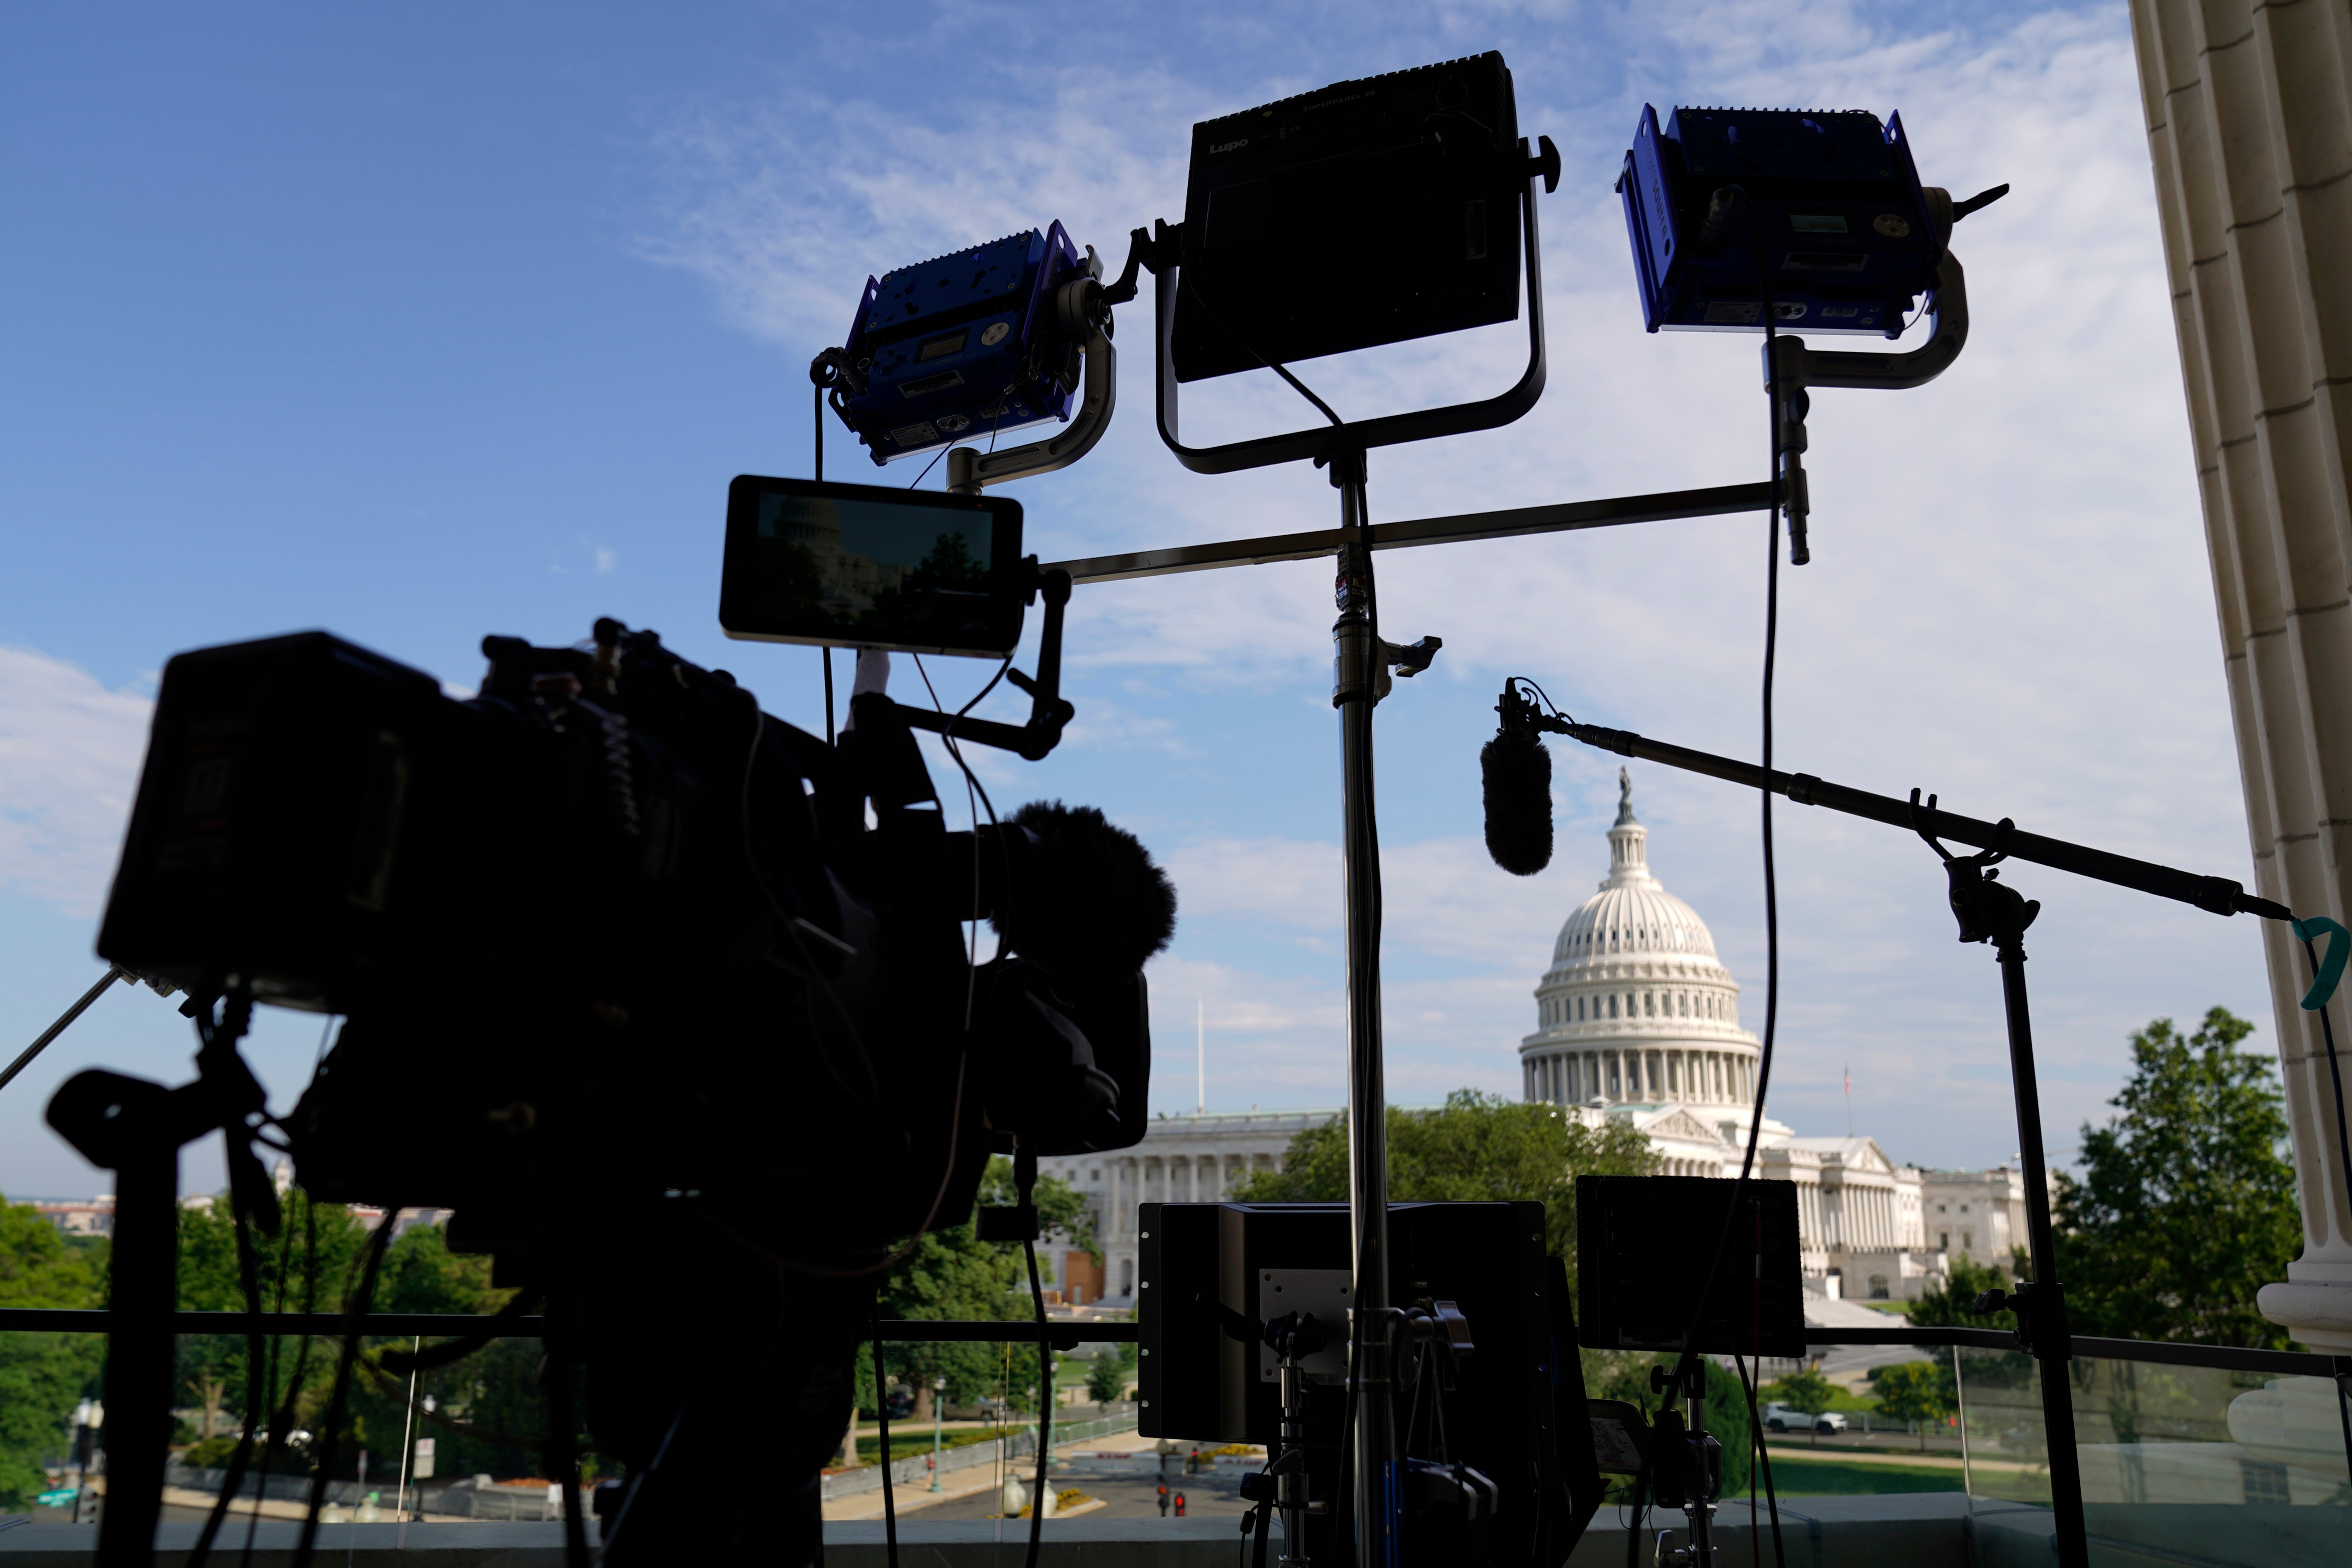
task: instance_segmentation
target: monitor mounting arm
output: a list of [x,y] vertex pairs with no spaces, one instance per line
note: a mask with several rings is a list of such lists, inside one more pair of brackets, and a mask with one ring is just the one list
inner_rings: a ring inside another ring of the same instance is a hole
[[1031,762],[1043,760],[1058,743],[1064,728],[1075,715],[1075,707],[1059,694],[1064,618],[1072,586],[1071,574],[1057,567],[1040,569],[1034,555],[1022,563],[1028,574],[1026,602],[1034,603],[1041,592],[1046,604],[1035,679],[1008,666],[1005,679],[1032,698],[1031,717],[1025,725],[1014,725],[898,703],[899,714],[910,728],[928,731],[953,740],[973,742],[1014,752]]

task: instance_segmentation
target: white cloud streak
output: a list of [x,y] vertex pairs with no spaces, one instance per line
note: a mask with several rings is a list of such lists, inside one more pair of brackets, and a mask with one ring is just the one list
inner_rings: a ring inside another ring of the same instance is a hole
[[29,649],[0,647],[0,884],[40,898],[77,919],[95,914],[104,900],[136,787],[153,705],[132,691],[112,691],[80,668]]
[[[2003,14],[1693,0],[1638,6],[1349,7],[1345,69],[1376,69],[1501,44],[1516,69],[1523,130],[1560,142],[1568,177],[1542,209],[1550,375],[1544,404],[1510,429],[1374,456],[1372,505],[1382,519],[1760,479],[1766,437],[1752,340],[1642,333],[1611,179],[1642,101],[1899,108],[1927,179],[1963,195],[2006,180],[2013,194],[1960,227],[1975,323],[1968,354],[1933,386],[1906,394],[1822,393],[1812,414],[1815,563],[1782,575],[1779,755],[1785,764],[1891,794],[1920,782],[1958,807],[2221,875],[2248,876],[2246,840],[2126,22],[2113,6]],[[1128,228],[1181,209],[1188,122],[1301,88],[1294,23],[1235,11],[1213,68],[1104,65],[1053,52],[918,119],[814,94],[680,117],[662,133],[661,207],[643,250],[707,279],[737,321],[797,354],[839,338],[866,273],[1058,217],[1120,259]],[[1761,527],[1743,517],[1381,556],[1388,633],[1445,637],[1439,667],[1381,710],[1387,746],[1411,745],[1423,713],[1486,697],[1504,672],[1532,674],[1578,714],[1735,755],[1755,750]],[[1987,969],[1953,950],[1922,847],[1861,823],[1782,809],[1783,1094],[1818,1121],[1843,1116],[1833,1086],[1851,1059],[1862,1104],[1910,1119],[1926,1159],[2004,1156],[2009,1099]],[[1471,1079],[1507,1089],[1550,932],[1583,891],[1580,873],[1519,884],[1493,871],[1463,823],[1388,840],[1390,1043],[1399,1092]],[[1328,655],[1327,573],[1307,563],[1088,588],[1071,606],[1071,667],[1150,682],[1082,721],[1095,745],[1216,758],[1224,748],[1155,710],[1151,691],[1285,703],[1320,686]],[[1171,851],[1188,924],[1159,970],[1224,1005],[1267,1081],[1332,1083],[1339,1054],[1337,855],[1230,820]],[[2098,1111],[2131,1025],[2221,1000],[2263,1017],[2266,1001],[2249,930],[2047,878],[2052,911],[2037,933],[2046,1100],[2054,1129]],[[1117,428],[1081,469],[1022,487],[1036,546],[1050,557],[1329,525],[1331,492],[1304,469],[1210,479],[1177,471],[1150,430],[1145,309],[1126,311],[1129,401]],[[1760,1014],[1762,951],[1752,799],[1639,768],[1669,884],[1700,908]],[[1505,327],[1299,368],[1349,415],[1483,394],[1517,374],[1525,335]],[[1261,375],[1186,389],[1187,437],[1210,440],[1303,421],[1297,398]],[[1615,760],[1561,752],[1558,792],[1569,816],[1608,798]],[[1592,852],[1591,818],[1561,826],[1562,864]],[[1282,258],[1298,288],[1334,258]]]

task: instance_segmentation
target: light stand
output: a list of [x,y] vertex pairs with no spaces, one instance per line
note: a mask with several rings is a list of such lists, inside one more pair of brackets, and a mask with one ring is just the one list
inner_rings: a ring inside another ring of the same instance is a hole
[[934,1447],[931,1468],[931,1476],[928,1490],[934,1493],[943,1490],[939,1476],[939,1461],[941,1452],[942,1414],[947,1383],[944,1374],[934,1376],[932,1386],[934,1408]]
[[[1658,1531],[1653,1559],[1657,1568],[1716,1568],[1717,1552],[1711,1530],[1722,1473],[1719,1445],[1705,1426],[1706,1363],[1693,1360],[1682,1383],[1685,1414],[1676,1423],[1669,1402],[1653,1433],[1652,1494],[1660,1506],[1679,1508],[1686,1517],[1690,1545],[1674,1548],[1671,1530]],[[1671,1392],[1676,1380],[1673,1368],[1653,1366],[1650,1384],[1654,1392]]]
[[1962,942],[1990,942],[2001,971],[2006,1030],[2011,1058],[2033,1277],[2008,1294],[1996,1289],[1978,1300],[1977,1310],[2013,1310],[2021,1348],[2038,1361],[2060,1568],[2088,1568],[2079,1458],[2074,1443],[2070,1374],[2072,1341],[2056,1264],[2021,938],[2042,906],[1996,879],[2009,826],[2005,821],[1995,829],[1993,844],[1974,856],[1954,856],[1923,826],[1918,834],[1941,858],[1949,879],[1949,898]]
[[239,1210],[272,1234],[278,1225],[276,1194],[251,1148],[247,1117],[265,1108],[267,1096],[234,1047],[249,1016],[250,996],[233,996],[220,1025],[209,1023],[209,998],[192,998],[191,1016],[204,1010],[205,1046],[198,1055],[199,1077],[177,1088],[93,1068],[77,1074],[58,1089],[45,1112],[50,1126],[93,1164],[116,1172],[117,1206],[110,1266],[107,1372],[109,1495],[102,1513],[96,1561],[101,1568],[143,1568],[152,1563],[172,1429],[177,1264],[177,1182],[180,1148],[216,1129],[224,1130],[229,1174]]
[[1530,343],[1528,364],[1515,385],[1495,398],[1201,448],[1184,447],[1178,436],[1178,384],[1171,345],[1181,279],[1181,226],[1137,232],[1125,274],[1106,294],[1113,304],[1132,297],[1139,263],[1154,271],[1159,426],[1163,441],[1187,469],[1220,474],[1307,458],[1328,467],[1341,500],[1337,549],[1334,704],[1340,715],[1349,1031],[1349,1141],[1353,1289],[1351,1320],[1353,1451],[1343,1458],[1350,1478],[1356,1561],[1366,1568],[1388,1568],[1399,1560],[1404,1468],[1394,1407],[1396,1340],[1402,1317],[1389,1301],[1388,1198],[1380,971],[1381,889],[1374,788],[1373,707],[1389,690],[1391,669],[1408,678],[1427,668],[1442,644],[1433,637],[1402,648],[1380,637],[1366,500],[1366,453],[1368,448],[1499,426],[1525,415],[1542,393],[1546,372],[1536,191],[1557,187],[1559,157],[1547,138],[1537,153],[1523,138],[1517,146],[1525,176],[1520,191]]
[[[1818,805],[1916,832],[1942,858],[1949,879],[1949,900],[1964,942],[1990,942],[2000,966],[2034,1279],[2011,1293],[1990,1291],[1976,1303],[1978,1310],[2014,1310],[2019,1346],[2039,1362],[2058,1553],[2062,1568],[2087,1568],[2088,1558],[2071,1400],[2071,1336],[2056,1268],[2021,938],[2041,907],[1997,879],[1996,862],[2013,857],[2179,901],[2226,917],[2242,912],[2292,921],[2286,907],[2245,892],[2240,884],[2017,830],[2008,818],[1990,824],[1939,811],[1933,795],[1923,805],[1916,789],[1907,803],[1802,774],[1782,772],[1558,716],[1542,715],[1507,682],[1501,703],[1506,727],[1521,722],[1602,749],[1785,795],[1797,804]],[[1978,855],[1958,857],[1944,847],[1941,837],[1981,846]]]

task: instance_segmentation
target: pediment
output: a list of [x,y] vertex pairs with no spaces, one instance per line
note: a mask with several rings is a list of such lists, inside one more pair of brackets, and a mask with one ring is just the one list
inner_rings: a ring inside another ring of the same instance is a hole
[[1642,1122],[1639,1129],[1653,1139],[1669,1139],[1707,1144],[1721,1144],[1723,1141],[1716,1127],[1684,1109],[1677,1107],[1662,1111]]

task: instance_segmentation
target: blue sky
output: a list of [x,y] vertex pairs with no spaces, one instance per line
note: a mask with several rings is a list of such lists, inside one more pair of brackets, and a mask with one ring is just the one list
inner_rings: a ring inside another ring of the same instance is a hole
[[[1780,753],[1793,766],[1890,794],[1921,784],[1960,810],[2248,879],[2245,833],[2124,8],[1682,3],[1654,5],[701,7],[120,8],[20,14],[0,60],[0,178],[12,219],[0,279],[0,1040],[26,1040],[96,974],[90,947],[162,663],[188,647],[320,626],[468,686],[485,632],[569,642],[610,613],[736,673],[785,719],[819,723],[815,655],[721,639],[714,617],[723,491],[736,472],[808,472],[807,357],[842,336],[866,274],[1058,218],[1117,263],[1130,227],[1180,214],[1190,123],[1333,79],[1499,47],[1514,68],[1524,131],[1559,142],[1566,175],[1543,211],[1552,384],[1538,411],[1513,428],[1374,458],[1377,519],[1760,479],[1763,416],[1750,339],[1644,336],[1610,182],[1643,101],[1901,109],[1928,182],[2017,193],[1962,228],[1977,325],[1961,363],[1918,393],[1820,395],[1812,425],[1816,563],[1784,578]],[[1388,635],[1444,637],[1439,666],[1381,709],[1391,1079],[1397,1099],[1427,1101],[1463,1083],[1509,1090],[1553,931],[1604,870],[1616,759],[1557,752],[1560,855],[1542,878],[1510,879],[1479,848],[1476,752],[1505,673],[1532,675],[1578,715],[1733,753],[1755,746],[1763,522],[1744,517],[1382,557]],[[1146,837],[1178,877],[1182,928],[1154,973],[1161,1109],[1191,1108],[1195,1001],[1207,1011],[1211,1106],[1337,1104],[1343,1092],[1335,723],[1328,710],[1328,570],[1307,563],[1081,589],[1071,617],[1071,737],[1045,764],[986,761],[995,798],[1090,801]],[[1773,1113],[1807,1132],[1843,1131],[1849,1063],[1855,1121],[1901,1160],[1990,1163],[2016,1146],[1990,954],[1957,946],[1927,851],[1874,826],[1783,809],[1785,1005]],[[2119,1082],[2131,1026],[2222,1004],[2271,1026],[2252,926],[2021,870],[2047,906],[2032,951],[2052,1142],[2065,1146]],[[1306,468],[1208,479],[1179,469],[1150,429],[1145,316],[1129,310],[1123,415],[1082,468],[1013,487],[1046,558],[1330,524],[1334,492]],[[1704,914],[1760,1021],[1763,927],[1751,797],[1637,766],[1655,870]],[[177,1080],[194,1044],[168,1004],[118,991],[0,1100],[0,1191],[84,1193],[102,1182],[37,1121],[55,1083],[92,1063]],[[1509,380],[1525,339],[1511,326],[1318,364],[1309,380],[1349,415],[1475,395]],[[1194,390],[1187,437],[1294,426],[1297,400],[1259,375]],[[319,1042],[313,1019],[266,1017],[249,1052],[283,1105],[300,1089]],[[942,695],[975,689],[981,667],[942,661]],[[197,1152],[185,1184],[215,1183],[217,1157]],[[832,472],[866,468],[836,429]]]

